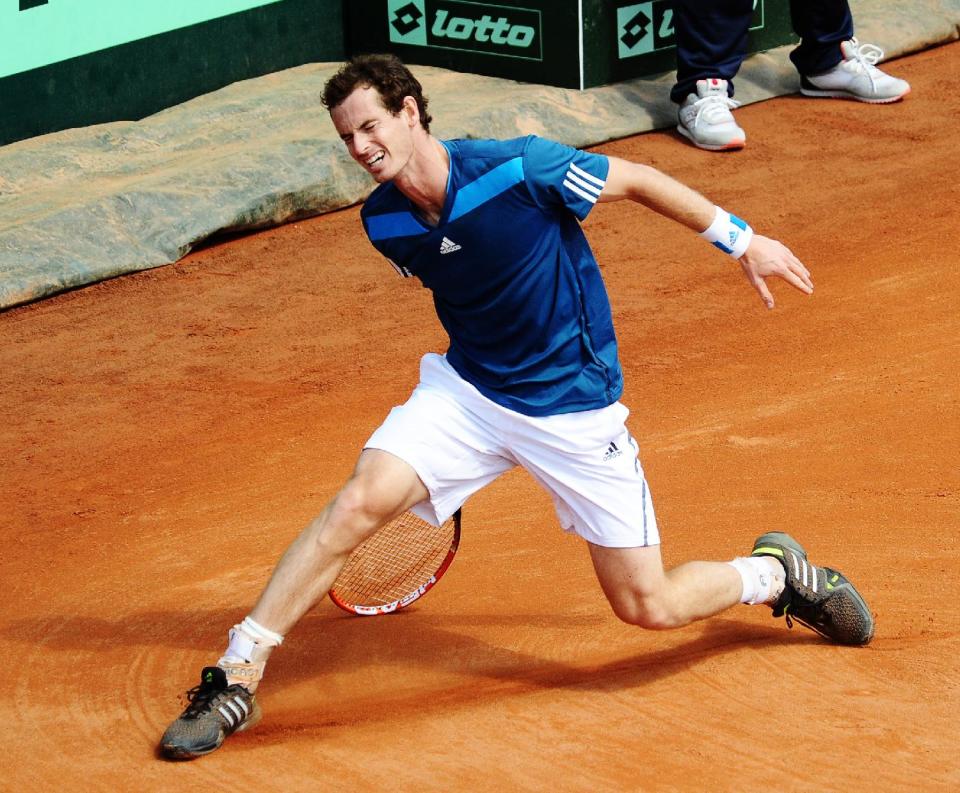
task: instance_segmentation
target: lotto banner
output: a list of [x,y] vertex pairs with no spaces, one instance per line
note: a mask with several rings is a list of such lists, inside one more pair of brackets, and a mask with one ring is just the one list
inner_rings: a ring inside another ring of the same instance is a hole
[[[354,52],[393,51],[411,63],[423,63],[457,70],[572,88],[584,88],[675,68],[675,41],[672,0],[500,0],[491,3],[480,0],[353,0],[345,5],[348,49]],[[786,4],[755,0],[749,44],[750,51],[770,48],[792,40]]]
[[412,64],[421,63],[462,71],[556,85],[579,86],[580,55],[578,43],[579,3],[568,0],[531,0],[488,2],[477,0],[354,0],[345,5],[348,50],[355,52],[392,51]]
[[482,53],[499,57],[538,61],[543,61],[543,11],[537,8],[515,8],[465,0],[388,0],[387,11],[389,39],[392,43]]
[[280,1],[276,0],[165,0],[161,3],[132,0],[7,0],[0,5],[0,78],[30,70],[112,47]]

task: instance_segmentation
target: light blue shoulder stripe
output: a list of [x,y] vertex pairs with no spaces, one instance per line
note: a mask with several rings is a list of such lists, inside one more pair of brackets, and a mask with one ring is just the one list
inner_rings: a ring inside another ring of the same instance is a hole
[[422,224],[418,222],[410,212],[395,212],[385,214],[368,216],[367,221],[368,235],[372,241],[428,233]]
[[520,182],[524,179],[522,157],[516,157],[499,165],[478,178],[469,184],[459,188],[447,222],[451,222],[473,210],[484,203],[499,195]]

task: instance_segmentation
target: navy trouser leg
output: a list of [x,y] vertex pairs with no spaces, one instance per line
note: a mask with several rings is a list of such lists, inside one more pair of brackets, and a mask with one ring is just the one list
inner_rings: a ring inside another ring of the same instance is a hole
[[853,20],[847,0],[791,0],[790,9],[793,29],[801,39],[799,46],[790,53],[790,58],[801,75],[815,75],[830,70],[842,59],[840,43],[853,37]]
[[674,26],[677,44],[677,82],[671,92],[671,99],[678,104],[683,102],[689,93],[695,93],[696,82],[701,79],[718,78],[729,81],[728,94],[733,95],[733,79],[741,65],[746,53],[747,37],[752,11],[752,0],[674,0]]

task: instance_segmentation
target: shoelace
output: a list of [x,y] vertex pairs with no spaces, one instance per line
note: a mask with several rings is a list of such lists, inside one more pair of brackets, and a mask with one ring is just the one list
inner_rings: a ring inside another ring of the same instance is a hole
[[702,116],[709,123],[717,122],[722,120],[721,116],[730,110],[738,108],[741,103],[725,95],[709,95],[698,99],[693,103],[693,107],[697,109],[694,120],[694,126],[700,122]]
[[[818,626],[805,620],[798,618],[793,618],[789,611],[791,604],[787,604],[782,611],[782,616],[784,616],[787,627],[792,630],[796,621],[801,623],[822,636],[829,639],[831,637]],[[780,616],[775,611],[774,616]]]
[[183,716],[194,718],[202,714],[205,710],[209,709],[211,702],[222,690],[210,685],[206,683],[201,683],[185,693],[190,704]]
[[870,81],[872,91],[876,89],[876,81],[874,76],[877,71],[876,64],[883,58],[884,52],[880,47],[872,44],[861,44],[854,39],[854,51],[853,58],[847,61],[855,72],[866,74]]
[[773,607],[772,613],[774,617],[784,616],[786,620],[788,627],[793,628],[793,622],[792,617],[789,612],[790,609],[793,605],[792,598],[788,596],[788,599],[781,605]]
[[794,626],[794,622],[791,615],[789,611],[790,604],[786,604],[788,605],[783,609],[783,615],[788,629],[792,629]]

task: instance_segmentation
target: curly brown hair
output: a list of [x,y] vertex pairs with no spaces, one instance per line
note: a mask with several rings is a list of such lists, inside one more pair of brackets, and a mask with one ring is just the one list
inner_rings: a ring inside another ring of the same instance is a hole
[[428,132],[432,118],[427,111],[428,100],[423,94],[421,85],[399,58],[391,54],[368,54],[353,57],[338,70],[325,84],[321,100],[324,107],[331,111],[339,105],[357,88],[372,87],[377,91],[384,107],[392,114],[397,115],[402,108],[404,98],[409,95],[416,100],[419,109],[421,126]]

